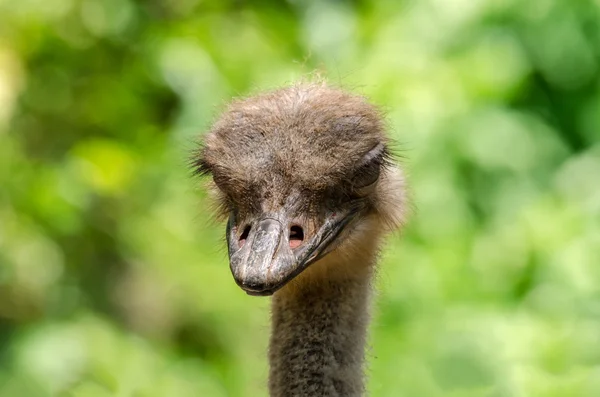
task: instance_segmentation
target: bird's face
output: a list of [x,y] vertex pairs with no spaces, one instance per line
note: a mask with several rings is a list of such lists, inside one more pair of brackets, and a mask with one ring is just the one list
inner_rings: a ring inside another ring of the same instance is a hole
[[[353,224],[373,211],[372,201],[384,157],[384,147],[381,143],[363,155],[363,161],[348,178],[340,179],[336,185],[322,189],[313,187],[267,173],[262,183],[253,183],[243,189],[258,205],[248,207],[244,206],[245,201],[231,201],[227,228],[227,237],[231,270],[238,285],[251,295],[270,295],[312,264],[336,248]],[[231,191],[224,190],[225,195]]]
[[335,90],[310,86],[304,91],[289,89],[235,103],[216,124],[206,138],[196,163],[201,172],[211,173],[220,198],[221,207],[228,219],[226,231],[231,270],[237,284],[250,295],[271,295],[310,266],[336,249],[357,222],[377,212],[378,182],[387,165],[387,151],[377,112],[360,98]]

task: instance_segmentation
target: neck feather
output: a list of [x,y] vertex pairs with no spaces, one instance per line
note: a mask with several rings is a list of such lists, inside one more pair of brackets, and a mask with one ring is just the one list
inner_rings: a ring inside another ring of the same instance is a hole
[[[314,396],[360,396],[364,394],[364,385],[363,372],[365,343],[369,313],[369,300],[371,293],[372,265],[363,263],[362,266],[348,266],[354,269],[351,274],[338,274],[332,277],[322,277],[315,278],[308,275],[275,294],[272,306],[273,315],[269,357],[271,366],[269,384],[271,397]],[[320,262],[313,266],[322,266]]]

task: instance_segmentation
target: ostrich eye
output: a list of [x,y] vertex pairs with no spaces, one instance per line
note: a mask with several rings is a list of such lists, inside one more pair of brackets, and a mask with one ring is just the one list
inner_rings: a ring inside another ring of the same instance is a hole
[[384,143],[379,143],[364,156],[362,162],[358,167],[352,180],[352,184],[355,190],[360,194],[359,190],[363,190],[375,184],[379,177],[381,166],[384,160],[386,150]]
[[200,157],[196,158],[193,159],[191,164],[193,170],[195,174],[203,176],[212,174],[212,172],[211,168],[208,163],[204,158],[202,155]]
[[368,187],[374,184],[378,180],[380,173],[380,166],[381,162],[380,159],[373,159],[373,160],[359,168],[352,181],[353,187],[356,189],[360,189]]

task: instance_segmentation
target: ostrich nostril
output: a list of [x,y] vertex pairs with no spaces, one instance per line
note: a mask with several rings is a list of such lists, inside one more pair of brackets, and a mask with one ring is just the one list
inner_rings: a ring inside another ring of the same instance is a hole
[[247,239],[251,229],[251,225],[247,225],[244,229],[242,233],[239,238],[239,246],[240,248],[243,247]]
[[302,227],[298,226],[299,225],[295,225],[290,228],[289,242],[290,248],[294,249],[300,246],[302,243],[304,239],[304,233]]

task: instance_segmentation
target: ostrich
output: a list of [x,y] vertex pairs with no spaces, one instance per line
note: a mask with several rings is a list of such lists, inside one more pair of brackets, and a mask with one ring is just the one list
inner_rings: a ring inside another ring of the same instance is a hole
[[406,206],[404,177],[400,169],[392,163],[381,113],[363,98],[322,83],[299,83],[289,87],[232,102],[206,135],[193,160],[197,173],[211,175],[219,213],[227,222],[226,233],[231,272],[237,284],[249,295],[272,296],[272,331],[269,350],[269,392],[274,397],[307,396],[359,396],[364,394],[364,353],[372,284],[378,254],[384,235],[402,225]]

